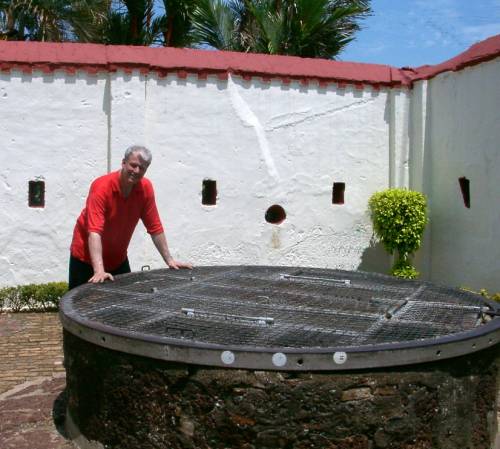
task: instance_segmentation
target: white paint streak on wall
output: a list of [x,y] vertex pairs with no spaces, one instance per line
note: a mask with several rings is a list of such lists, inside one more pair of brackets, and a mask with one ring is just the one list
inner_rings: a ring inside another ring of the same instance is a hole
[[228,92],[235,112],[245,125],[254,128],[258,141],[262,157],[265,162],[269,175],[277,181],[279,181],[280,177],[274,161],[272,153],[264,128],[255,114],[239,93],[237,85],[234,83],[231,75],[228,76]]
[[397,89],[393,89],[390,94],[390,127],[389,136],[390,158],[389,164],[390,168],[390,187],[397,188],[409,188],[409,136],[408,132],[409,118],[410,94],[405,90]]
[[[429,136],[428,95],[428,80],[423,80],[415,83],[411,92],[411,97],[409,123],[409,135],[411,138],[409,148],[409,187],[410,189],[422,192],[427,196],[428,204],[428,211],[432,211],[432,205],[429,196],[431,181],[428,168],[429,156],[426,151],[430,151]],[[424,234],[421,248],[416,254],[414,259],[415,265],[423,278],[427,279],[430,277],[431,255],[430,246],[431,242],[432,222],[431,217],[431,224],[427,226]]]
[[426,159],[425,151],[426,147],[427,129],[427,114],[428,80],[415,82],[411,93],[410,126],[410,132],[411,136],[409,160],[410,169],[409,176],[409,185],[412,190],[424,191],[424,167]]
[[266,126],[266,131],[273,131],[281,128],[292,127],[308,121],[313,121],[323,117],[329,117],[359,108],[364,108],[369,103],[373,102],[375,98],[363,98],[361,99],[342,106],[334,107],[330,105],[326,107],[310,109],[303,111],[295,111],[290,114],[285,114],[273,117],[272,118],[268,126]]

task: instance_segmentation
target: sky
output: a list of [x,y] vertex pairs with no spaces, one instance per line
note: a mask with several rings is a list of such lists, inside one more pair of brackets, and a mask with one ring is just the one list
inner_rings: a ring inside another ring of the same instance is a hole
[[363,29],[357,33],[356,38],[339,56],[338,60],[384,64],[400,67],[416,67],[428,64],[432,65],[443,62],[463,52],[475,43],[500,33],[500,0],[371,0],[373,15],[362,22]]

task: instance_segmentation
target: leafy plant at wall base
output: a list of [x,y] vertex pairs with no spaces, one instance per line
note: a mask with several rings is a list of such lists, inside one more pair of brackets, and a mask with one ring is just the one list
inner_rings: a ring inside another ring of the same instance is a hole
[[491,293],[487,290],[483,288],[478,291],[468,287],[463,286],[459,288],[463,289],[462,290],[481,295],[487,299],[495,301],[500,302],[500,292],[495,293]]
[[493,300],[499,302],[500,302],[500,292],[494,293],[488,293],[485,289],[481,289],[480,294],[491,300]]
[[407,260],[398,260],[391,269],[390,274],[394,276],[406,279],[414,279],[419,278],[420,274],[411,263]]
[[427,212],[427,199],[422,193],[405,189],[394,188],[373,194],[369,200],[368,205],[375,233],[382,243],[385,249],[391,254],[397,253],[397,257],[391,271],[393,275],[409,279],[417,278],[419,274],[410,261],[410,257],[420,248],[425,227],[428,221]]
[[30,310],[45,311],[58,309],[60,298],[68,291],[68,284],[65,282],[51,282],[44,284],[31,284],[13,287],[7,287],[0,289],[0,310],[3,306],[14,312],[18,312],[24,310]]

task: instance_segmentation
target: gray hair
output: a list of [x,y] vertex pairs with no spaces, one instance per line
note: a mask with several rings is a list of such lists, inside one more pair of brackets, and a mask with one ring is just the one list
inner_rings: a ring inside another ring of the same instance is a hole
[[152,160],[152,155],[150,150],[143,146],[137,145],[132,145],[126,149],[124,156],[124,160],[128,160],[128,159],[132,154],[137,152],[144,161],[149,166]]

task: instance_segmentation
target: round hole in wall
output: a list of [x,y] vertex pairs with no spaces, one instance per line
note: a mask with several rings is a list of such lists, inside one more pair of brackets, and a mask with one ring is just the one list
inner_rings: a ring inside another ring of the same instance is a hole
[[268,223],[275,224],[280,224],[286,219],[286,215],[285,211],[282,206],[278,205],[271,205],[267,210],[265,215],[265,219]]

